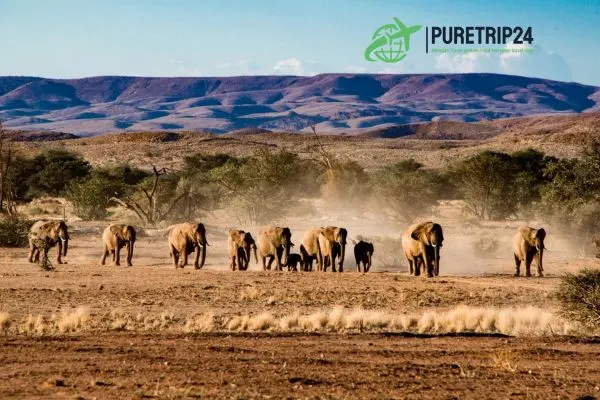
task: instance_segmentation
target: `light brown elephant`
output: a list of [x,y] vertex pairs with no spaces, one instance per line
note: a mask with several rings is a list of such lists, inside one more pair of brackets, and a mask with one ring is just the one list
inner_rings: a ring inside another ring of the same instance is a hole
[[[205,228],[202,223],[181,223],[174,226],[169,234],[168,240],[171,254],[175,268],[180,267],[182,268],[186,266],[188,261],[188,255],[195,251],[196,253],[194,263],[194,269],[201,269],[204,265],[206,254],[206,247],[209,245],[207,241]],[[183,260],[179,263],[180,258]]]
[[[28,258],[29,262],[40,262],[40,250],[44,250],[44,258],[47,259],[47,254],[50,248],[58,246],[57,256],[56,260],[58,264],[63,264],[62,257],[67,255],[69,239],[68,229],[66,223],[63,221],[37,221],[31,226],[29,234],[29,242],[30,252]],[[38,245],[41,242],[45,244],[42,246]]]
[[404,254],[408,263],[411,275],[420,276],[420,267],[423,266],[426,270],[428,277],[439,276],[439,269],[440,251],[444,240],[442,227],[438,224],[433,222],[425,222],[411,225],[404,232],[402,236],[402,243]]
[[[345,256],[345,250],[347,238],[347,230],[344,228],[329,226],[321,229],[318,239],[321,256],[323,259],[322,265],[323,269],[321,270],[326,271],[327,266],[331,264],[332,272],[343,272],[343,267]],[[339,255],[338,269],[336,271],[336,259]]]
[[[282,265],[286,265],[290,250],[294,245],[291,240],[291,230],[287,227],[268,227],[261,230],[258,237],[258,250],[263,266],[263,270],[271,269],[272,261],[276,260],[276,270],[281,271],[282,269]],[[267,257],[269,260],[267,265],[266,261]]]
[[323,257],[322,257],[319,245],[318,238],[323,228],[313,228],[303,233],[302,243],[300,247],[300,252],[302,259],[302,269],[305,271],[312,271],[312,266],[313,260],[317,260],[317,270],[322,270],[321,266],[323,265]]
[[132,266],[132,261],[134,246],[136,239],[136,231],[133,226],[124,224],[112,224],[105,228],[102,238],[104,250],[100,265],[105,265],[105,260],[110,252],[115,266],[120,266],[120,250],[124,247],[126,247],[126,260],[127,266]]
[[527,277],[531,276],[530,266],[535,256],[538,270],[538,276],[543,277],[543,253],[545,248],[544,243],[546,233],[543,228],[537,229],[525,226],[523,226],[518,230],[513,239],[513,248],[516,267],[515,276],[519,276],[521,262],[525,263]]
[[257,247],[251,234],[242,230],[231,229],[228,234],[228,245],[230,260],[230,267],[233,272],[237,269],[241,271],[249,269],[248,268],[251,250],[253,250],[256,263],[258,263],[257,251]]

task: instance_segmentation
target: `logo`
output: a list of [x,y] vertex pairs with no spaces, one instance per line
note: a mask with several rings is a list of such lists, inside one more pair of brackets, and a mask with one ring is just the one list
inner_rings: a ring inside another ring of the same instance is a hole
[[410,48],[410,36],[421,29],[421,25],[405,26],[399,19],[394,17],[395,24],[386,24],[378,28],[372,36],[372,41],[365,51],[364,56],[367,61],[375,62],[377,60],[388,63],[397,63],[405,58]]

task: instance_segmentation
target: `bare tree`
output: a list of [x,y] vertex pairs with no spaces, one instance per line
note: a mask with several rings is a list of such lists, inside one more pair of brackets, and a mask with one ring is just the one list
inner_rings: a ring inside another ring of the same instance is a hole
[[11,165],[13,154],[12,144],[8,136],[8,132],[3,128],[1,119],[0,122],[0,213],[6,212],[11,215],[14,211],[14,205],[11,186],[8,179],[8,175]]
[[162,221],[172,212],[177,203],[187,196],[188,192],[184,191],[174,198],[166,208],[166,210],[162,211],[163,207],[158,200],[158,193],[160,177],[168,172],[165,168],[159,169],[155,166],[152,167],[154,177],[152,185],[150,190],[142,187],[139,189],[143,195],[143,202],[139,202],[135,200],[134,195],[124,199],[120,199],[116,197],[111,197],[110,200],[134,212],[142,222],[153,226]]

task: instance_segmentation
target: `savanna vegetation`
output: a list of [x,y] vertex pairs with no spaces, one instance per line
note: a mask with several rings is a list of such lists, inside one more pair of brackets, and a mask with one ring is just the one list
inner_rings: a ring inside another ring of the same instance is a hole
[[273,151],[262,150],[249,157],[236,157],[224,154],[208,155],[198,154],[186,156],[181,170],[168,170],[156,165],[144,171],[127,165],[94,167],[76,153],[54,148],[42,149],[36,157],[28,158],[15,154],[4,139],[0,148],[1,211],[6,214],[15,215],[15,205],[43,196],[61,196],[70,201],[77,215],[86,220],[98,220],[108,217],[110,208],[119,205],[132,211],[143,224],[151,226],[180,219],[188,219],[216,209],[225,209],[241,223],[264,224],[283,218],[288,214],[311,213],[311,206],[304,199],[323,198],[329,206],[337,208],[367,209],[375,206],[402,221],[409,221],[429,213],[440,200],[464,199],[464,211],[480,219],[497,220],[536,216],[559,222],[575,232],[587,234],[600,230],[600,155],[594,143],[583,157],[576,159],[558,159],[530,149],[510,154],[485,151],[458,162],[444,170],[427,169],[412,159],[373,170],[365,170],[355,161],[318,157],[306,159],[284,150]]

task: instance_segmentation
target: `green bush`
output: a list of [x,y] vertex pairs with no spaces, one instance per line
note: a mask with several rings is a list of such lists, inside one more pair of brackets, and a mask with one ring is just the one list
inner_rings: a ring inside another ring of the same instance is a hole
[[378,199],[382,201],[384,205],[393,211],[406,221],[410,221],[418,217],[429,214],[448,187],[443,177],[435,171],[425,170],[420,163],[410,159],[382,169],[377,172],[374,177],[375,183],[374,188]]
[[28,245],[28,236],[29,230],[32,225],[32,222],[18,216],[9,216],[6,218],[0,220],[0,247],[24,247]]
[[560,304],[560,312],[562,316],[576,322],[580,323],[587,328],[593,330],[600,328],[600,270],[585,269],[575,274],[567,274],[561,280],[556,292],[556,296]]

